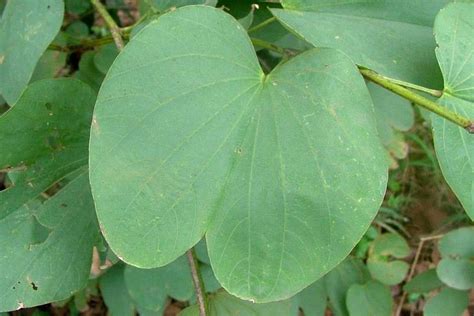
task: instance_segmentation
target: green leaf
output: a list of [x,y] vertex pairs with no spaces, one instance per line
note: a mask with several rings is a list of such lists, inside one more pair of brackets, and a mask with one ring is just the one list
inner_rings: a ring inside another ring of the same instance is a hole
[[[66,62],[67,53],[59,51],[50,50],[46,50],[41,57],[38,62],[33,73],[31,78],[30,83],[39,80],[44,79],[48,79],[57,77],[65,66]],[[66,43],[63,33],[59,33],[53,43],[57,45],[64,46]]]
[[[162,16],[134,37],[112,65],[102,86],[96,107],[90,149],[91,179],[98,215],[105,236],[115,253],[128,263],[141,267],[162,266],[174,260],[206,235],[211,264],[218,280],[227,291],[241,298],[264,302],[289,298],[328,272],[349,253],[368,228],[384,196],[387,168],[382,147],[377,137],[372,105],[364,82],[356,68],[346,56],[332,49],[315,49],[300,55],[266,75],[260,68],[250,40],[239,23],[221,10],[203,6],[187,6]],[[117,177],[122,177],[128,181],[116,182]]]
[[135,315],[135,306],[128,292],[124,278],[124,271],[125,265],[121,264],[116,264],[107,271],[104,275],[100,277],[99,281],[101,293],[110,314],[114,316],[131,316]]
[[172,263],[164,267],[153,269],[139,269],[128,265],[125,270],[125,281],[129,292],[134,301],[140,306],[151,311],[158,311],[163,309],[165,301],[168,296],[181,301],[188,301],[193,295],[193,287],[191,273],[185,256],[182,256]]
[[368,281],[370,278],[369,272],[364,264],[361,260],[349,257],[329,273],[324,279],[327,293],[332,311],[338,316],[342,316],[349,315],[347,309],[345,300],[348,289],[354,284],[362,284]]
[[19,0],[8,1],[3,13],[0,24],[0,93],[9,104],[13,105],[18,99],[30,80],[37,63],[51,42],[52,42],[59,30],[63,19],[64,7],[62,0],[45,0],[41,1]]
[[395,258],[405,258],[410,254],[410,250],[409,246],[404,238],[400,235],[396,233],[388,233],[377,236],[374,241],[373,248],[373,254],[380,256],[391,256]]
[[207,264],[203,264],[199,266],[201,272],[204,285],[206,292],[207,292],[211,293],[216,291],[222,287],[215,277],[214,273],[212,270],[211,266]]
[[95,52],[85,52],[81,57],[79,64],[79,71],[75,73],[75,77],[88,84],[92,88],[96,91],[99,91],[100,87],[105,76],[97,67],[95,61]]
[[437,272],[438,276],[444,283],[453,288],[461,290],[467,290],[474,287],[474,227],[467,227],[458,229],[449,233],[440,240],[439,249],[442,259],[437,267]]
[[404,238],[398,234],[394,233],[381,234],[375,239],[367,261],[367,266],[373,278],[387,285],[394,285],[403,281],[409,269],[409,265],[406,262],[398,260],[392,260],[392,258],[403,258],[409,255],[410,249]]
[[377,280],[387,285],[395,285],[401,283],[404,279],[409,269],[409,265],[405,262],[397,260],[393,261],[385,261],[375,258],[369,258],[367,262],[367,266],[372,277]]
[[461,291],[453,289],[447,287],[442,289],[440,293],[427,301],[423,311],[425,316],[458,316],[462,314],[464,310],[468,307],[469,301],[469,293],[465,291]]
[[[444,81],[444,91],[439,103],[451,110],[473,120],[474,118],[474,57],[473,51],[474,47],[474,26],[472,22],[474,18],[474,4],[464,3],[456,3],[448,6],[440,12],[435,23],[435,34],[438,45],[436,52],[443,75]],[[432,120],[435,149],[442,172],[447,182],[459,199],[470,218],[474,220],[474,137],[458,126],[434,114]]]
[[413,109],[410,102],[387,90],[375,84],[369,82],[367,83],[374,105],[377,122],[377,128],[384,144],[387,145],[391,142],[394,136],[394,130],[401,131],[408,131],[413,126],[415,117]]
[[140,12],[143,13],[150,9],[155,10],[161,12],[174,8],[190,5],[203,5],[216,6],[218,0],[141,0],[140,3]]
[[97,69],[104,74],[106,74],[118,54],[118,51],[115,45],[116,44],[107,44],[109,45],[102,46],[97,53],[93,56],[94,63]]
[[442,286],[443,284],[439,279],[437,275],[436,269],[431,269],[421,273],[416,276],[411,280],[405,284],[404,289],[407,292],[411,294],[414,293],[424,294],[436,289]]
[[374,281],[370,281],[362,285],[358,284],[353,285],[348,289],[346,302],[349,313],[352,316],[383,316],[385,315],[390,316],[392,313],[392,299],[390,289],[379,282]]
[[435,43],[432,36],[432,24],[434,16],[448,0],[440,0],[434,1],[428,0],[416,1],[408,0],[394,1],[390,0],[370,1],[342,1],[336,0],[314,1],[297,1],[285,0],[281,2],[284,7],[292,10],[281,10],[275,9],[271,11],[283,25],[306,41],[318,47],[330,47],[340,49],[350,56],[359,65],[370,68],[387,76],[427,86],[440,87],[441,76],[434,54]]
[[77,15],[82,14],[86,12],[91,9],[91,5],[90,1],[86,0],[64,0],[66,9],[66,11]]
[[[209,308],[208,313],[209,316],[230,316],[247,315],[270,316],[294,316],[298,315],[298,305],[292,304],[292,300],[281,301],[272,303],[258,304],[242,300],[229,294],[222,290],[209,296],[208,307]],[[199,316],[199,310],[197,305],[194,305],[187,308],[180,313],[179,316]]]
[[[86,169],[89,127],[95,96],[91,90],[81,82],[71,79],[64,80],[44,80],[31,84],[25,91],[15,106],[0,117],[0,147],[10,149],[0,155],[0,168],[16,167],[9,174],[14,181],[10,187],[0,193],[0,246],[2,253],[0,260],[0,270],[9,272],[0,274],[0,311],[4,311],[43,304],[67,298],[73,293],[86,285],[91,265],[92,248],[98,238],[98,228]],[[51,186],[67,176],[67,180],[55,185],[54,191],[47,191]],[[55,195],[44,198],[44,191]]]
[[295,299],[298,301],[299,306],[303,311],[305,316],[324,316],[326,311],[327,303],[327,295],[325,286],[324,279],[320,279],[296,295]]

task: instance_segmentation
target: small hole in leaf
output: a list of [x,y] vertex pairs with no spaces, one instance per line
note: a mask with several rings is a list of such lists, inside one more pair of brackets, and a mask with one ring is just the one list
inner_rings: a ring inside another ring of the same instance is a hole
[[37,289],[38,291],[38,288],[34,282],[31,282],[32,289],[36,291]]

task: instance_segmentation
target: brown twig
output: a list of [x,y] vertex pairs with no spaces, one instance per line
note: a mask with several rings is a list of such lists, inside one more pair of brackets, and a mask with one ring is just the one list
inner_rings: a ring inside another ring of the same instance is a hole
[[[418,262],[425,242],[435,240],[442,238],[445,234],[438,234],[440,235],[435,235],[431,236],[421,237],[417,249],[415,253],[415,256],[411,265],[409,273],[407,277],[406,282],[409,282],[413,277],[415,272],[416,266]],[[403,294],[397,307],[396,311],[395,316],[399,316],[401,313],[403,306],[405,300],[407,296],[407,292],[403,290]]]
[[197,299],[199,310],[199,316],[207,316],[207,304],[205,291],[197,260],[195,254],[193,247],[192,249],[188,250],[186,254],[187,256],[191,271],[192,277],[193,282]]

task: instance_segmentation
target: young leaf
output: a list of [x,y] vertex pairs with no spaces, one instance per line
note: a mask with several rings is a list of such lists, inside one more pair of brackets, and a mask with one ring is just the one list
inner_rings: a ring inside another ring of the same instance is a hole
[[340,264],[334,269],[324,278],[326,291],[329,298],[331,309],[338,316],[344,316],[349,315],[346,306],[346,294],[349,288],[354,284],[362,284],[370,280],[370,276],[366,266],[361,260],[352,258],[349,257]]
[[124,271],[125,265],[121,264],[116,264],[107,271],[104,275],[100,277],[99,281],[101,293],[110,314],[114,316],[131,316],[135,315],[135,305],[130,296],[125,283],[124,276]]
[[446,287],[441,290],[439,294],[435,296],[428,300],[423,310],[425,316],[457,316],[462,315],[464,310],[468,307],[469,301],[469,293],[466,291],[460,291]]
[[[13,108],[0,117],[0,147],[9,149],[0,156],[0,168],[15,167],[13,185],[0,193],[0,247],[2,251],[0,258],[0,270],[9,272],[0,274],[0,311],[9,310],[42,304],[67,298],[86,284],[89,274],[93,244],[97,241],[98,231],[86,168],[89,128],[95,96],[91,89],[77,80],[42,80],[30,85]],[[43,194],[52,184],[66,177],[69,183],[62,187],[51,197],[44,201]]]
[[44,0],[40,1],[20,0],[8,1],[3,13],[0,25],[0,93],[9,105],[13,105],[18,99],[28,83],[29,82],[38,61],[51,42],[52,42],[59,30],[63,19],[64,8],[63,1],[59,0]]
[[164,267],[153,269],[139,269],[128,265],[125,270],[125,282],[129,292],[134,301],[140,306],[151,311],[158,311],[164,309],[164,304],[168,296],[181,301],[188,301],[193,295],[193,286],[190,269],[186,257],[182,256],[170,264]]
[[438,276],[444,283],[453,288],[461,290],[468,290],[474,287],[474,227],[467,227],[458,229],[449,233],[440,240],[439,246],[439,250],[442,256],[442,259],[437,267],[437,272]]
[[431,269],[417,275],[411,280],[405,284],[404,289],[407,292],[411,294],[416,293],[420,294],[424,294],[441,287],[443,284],[439,279],[437,275],[436,269]]
[[[137,34],[117,58],[104,81],[96,107],[90,147],[91,179],[98,215],[105,236],[113,250],[128,263],[141,267],[162,266],[174,260],[199,241],[205,232],[212,266],[218,280],[229,292],[239,297],[264,302],[290,297],[328,272],[347,255],[364,233],[375,215],[384,195],[387,169],[383,149],[377,137],[372,105],[365,84],[356,68],[346,56],[333,49],[315,49],[300,55],[265,76],[260,67],[250,41],[239,22],[220,10],[204,6],[188,6],[164,15]],[[128,180],[116,182],[117,176]]]
[[[435,25],[435,34],[438,45],[436,52],[443,75],[444,81],[444,91],[439,103],[454,111],[474,121],[474,56],[473,52],[474,48],[474,26],[472,22],[474,18],[474,3],[456,3],[448,6],[439,13]],[[474,220],[474,137],[458,126],[434,114],[432,119],[435,149],[441,169],[446,180],[457,196],[470,218]]]
[[374,281],[370,281],[364,284],[355,284],[350,287],[347,293],[346,303],[350,316],[390,316],[392,313],[392,299],[390,289],[379,282]]
[[282,0],[283,6],[289,10],[275,9],[271,11],[279,21],[291,31],[316,47],[330,47],[340,49],[350,56],[359,65],[370,68],[387,76],[423,85],[437,87],[441,85],[441,75],[433,52],[435,47],[432,35],[432,25],[434,16],[448,0],[427,0],[419,1],[405,0],[395,1],[391,0],[371,1],[347,1],[331,0],[319,1],[303,0],[299,1],[289,0]]
[[305,316],[321,316],[325,315],[327,304],[327,296],[324,279],[320,279],[299,293],[295,296],[296,302],[297,300],[299,306],[303,311]]
[[[281,301],[272,303],[258,304],[247,301],[245,301],[231,295],[223,290],[209,296],[208,308],[209,308],[208,316],[223,316],[246,315],[273,316],[294,316],[298,315],[298,306],[292,302],[292,300]],[[199,316],[199,310],[197,305],[194,305],[187,308],[180,313],[179,316]]]

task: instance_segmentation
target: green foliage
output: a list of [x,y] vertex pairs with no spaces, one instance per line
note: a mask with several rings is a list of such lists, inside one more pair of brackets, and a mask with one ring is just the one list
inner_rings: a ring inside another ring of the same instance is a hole
[[[435,22],[435,33],[438,46],[436,53],[444,77],[444,95],[438,102],[455,112],[470,117],[474,117],[474,78],[473,74],[474,66],[474,56],[472,52],[474,48],[474,26],[472,22],[474,18],[474,4],[457,3],[448,6],[441,11]],[[469,216],[474,220],[474,138],[459,127],[433,116],[433,125],[434,141],[437,155],[443,174],[461,202]]]
[[[99,218],[105,236],[113,250],[125,261],[141,267],[163,266],[173,260],[194,244],[206,233],[209,253],[216,277],[230,293],[243,298],[264,302],[290,297],[326,273],[348,254],[365,231],[380,205],[386,183],[386,164],[376,134],[369,95],[354,65],[343,54],[327,49],[309,50],[265,76],[260,68],[251,44],[241,26],[222,11],[206,7],[186,7],[164,15],[136,35],[113,65],[102,87],[96,104],[93,130],[91,136],[91,181]],[[207,36],[213,25],[219,25],[226,38]],[[186,47],[169,38],[170,31],[179,34]],[[111,174],[129,179],[122,184],[114,182]],[[133,215],[135,223],[123,223],[122,218]],[[331,93],[336,86],[343,91],[338,94]],[[343,219],[353,213],[351,223]],[[128,112],[131,107],[134,115],[116,114]],[[208,47],[214,47],[215,53],[207,53]],[[167,78],[166,73],[174,73],[173,80]],[[116,189],[109,190],[112,180]],[[196,101],[206,106],[195,107]],[[320,258],[329,258],[323,264]]]
[[64,8],[61,0],[47,0],[39,1],[17,0],[15,1],[8,1],[3,13],[0,25],[0,93],[9,105],[13,105],[18,99],[30,80],[37,63],[48,46],[58,33],[63,18]]
[[437,272],[438,276],[444,283],[453,288],[461,290],[469,290],[470,288],[474,288],[474,244],[472,241],[474,240],[474,227],[467,228],[462,228],[451,232],[445,236],[440,240],[439,249],[442,256],[442,259],[437,268]]
[[447,1],[416,1],[414,5],[412,0],[400,0],[405,4],[400,6],[391,0],[382,0],[380,5],[374,5],[373,1],[342,2],[337,0],[317,1],[294,1],[282,0],[283,7],[300,10],[302,12],[285,10],[271,10],[282,24],[297,35],[315,46],[332,47],[342,50],[359,65],[372,69],[389,77],[395,78],[429,86],[440,86],[440,73],[433,52],[435,48],[432,26],[434,15]]
[[[412,310],[427,315],[461,315],[469,303],[469,292],[474,286],[474,230],[469,219],[474,219],[474,142],[464,122],[474,119],[474,2],[470,0],[319,0],[245,1],[218,0],[141,0],[137,6],[122,0],[104,0],[105,12],[89,0],[0,0],[0,312],[50,303],[75,315],[88,310],[90,300],[101,295],[110,315],[162,315],[167,307],[182,308],[181,315],[199,315],[190,265],[184,253],[193,247],[207,300],[208,315],[326,315],[329,308],[335,316],[390,315],[405,294]],[[435,186],[442,200],[458,213],[449,216],[439,236],[423,238],[418,250],[409,248],[419,240],[406,223],[416,191],[425,192]],[[416,112],[416,105],[425,101],[434,103],[436,115]],[[468,215],[461,214],[442,180],[444,176]],[[448,110],[461,115],[456,125],[446,120]],[[126,47],[119,53],[115,23]],[[431,145],[430,123],[433,130],[435,152]],[[386,195],[388,167],[392,170]],[[380,75],[381,83],[367,74]]]
[[[13,108],[0,117],[0,147],[10,149],[0,155],[0,168],[17,167],[11,174],[14,180],[12,186],[7,190],[0,192],[1,201],[0,210],[0,244],[3,254],[0,258],[0,270],[10,272],[0,274],[0,310],[5,311],[64,299],[83,287],[87,281],[91,262],[92,247],[98,238],[98,231],[92,198],[88,184],[87,153],[89,128],[95,96],[85,84],[72,79],[44,80],[30,85]],[[53,192],[47,190],[56,183]],[[57,182],[64,179],[59,188]]]
[[373,278],[387,285],[394,285],[402,282],[409,269],[408,263],[398,260],[392,260],[392,258],[403,258],[409,255],[410,251],[409,247],[405,240],[399,235],[395,233],[391,233],[389,234],[384,234],[377,237],[374,242],[367,261],[367,266]]
[[437,275],[436,269],[431,269],[419,274],[414,278],[408,282],[406,284],[403,289],[409,293],[417,293],[421,294],[428,293],[444,285],[439,279]]
[[392,309],[392,302],[390,289],[378,282],[374,281],[370,281],[364,284],[355,284],[350,287],[347,293],[347,297],[346,302],[349,313],[352,316],[387,316],[391,315]]
[[[277,316],[298,315],[297,305],[293,304],[291,300],[262,304],[257,304],[237,298],[221,290],[209,297],[209,310],[208,314],[211,316],[223,316],[246,315],[273,316]],[[198,316],[199,312],[197,304],[186,309],[178,315],[180,316]]]
[[428,300],[424,308],[424,315],[429,316],[437,316],[441,315],[446,316],[457,316],[461,315],[469,303],[469,296],[467,291],[461,291],[449,288],[444,288],[439,294]]

